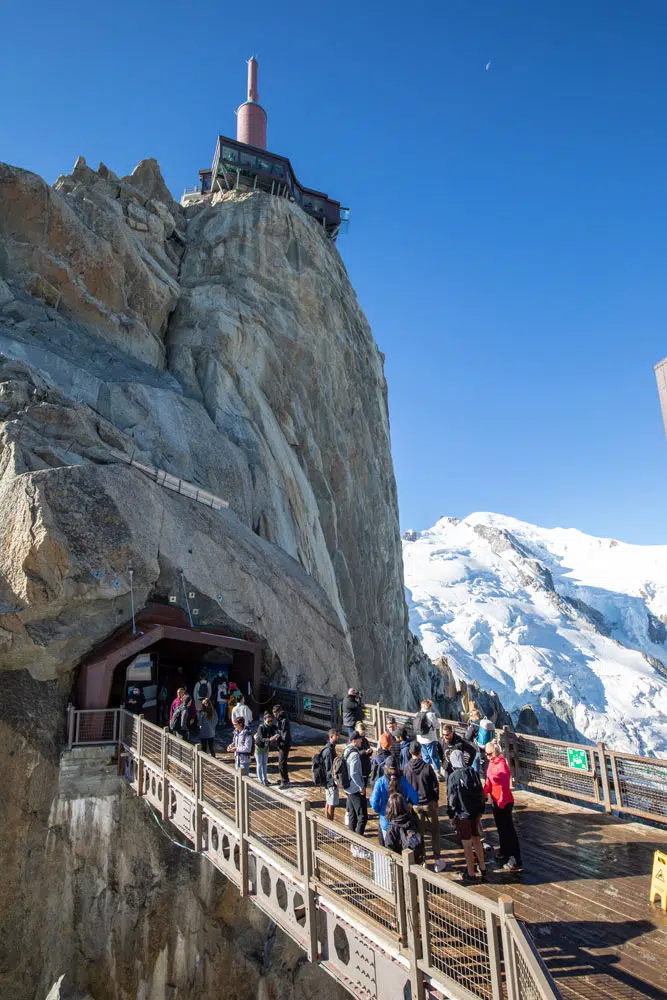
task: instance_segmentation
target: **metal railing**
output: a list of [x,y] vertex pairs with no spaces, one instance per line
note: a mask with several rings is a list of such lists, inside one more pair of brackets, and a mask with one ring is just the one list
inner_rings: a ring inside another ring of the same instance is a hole
[[[511,768],[514,785],[602,808],[608,813],[619,812],[667,825],[667,760],[642,757],[615,751],[604,744],[588,745],[514,733],[506,727],[497,734]],[[341,704],[335,697],[271,686],[269,700],[279,701],[294,722],[322,729],[341,726]],[[68,745],[91,745],[116,742],[118,738],[117,710],[74,710],[71,705],[68,709]],[[369,740],[376,741],[391,717],[413,737],[415,714],[371,703],[363,706]],[[171,759],[169,770],[177,778],[179,773],[188,781],[187,751],[176,737],[172,737],[174,752],[181,756],[179,761]],[[460,720],[439,719],[440,729],[449,723],[462,736],[466,727]]]
[[[461,1000],[556,1000],[560,997],[522,924],[513,916],[513,905],[508,899],[492,900],[417,866],[411,852],[398,855],[331,822],[304,803],[264,787],[221,760],[206,755],[195,746],[122,709],[107,710],[119,747],[119,770],[137,794],[147,800],[164,821],[169,821],[204,855],[303,947],[312,961],[317,961],[358,996],[401,999],[410,988],[414,1000],[440,996]],[[78,732],[84,744],[96,712],[69,710],[74,746]],[[350,968],[350,948],[367,959]]]

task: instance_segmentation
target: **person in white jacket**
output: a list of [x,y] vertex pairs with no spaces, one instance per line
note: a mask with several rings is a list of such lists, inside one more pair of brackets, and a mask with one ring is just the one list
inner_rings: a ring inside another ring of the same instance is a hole
[[233,724],[238,718],[242,718],[245,720],[245,724],[249,726],[253,720],[253,715],[251,710],[245,702],[244,696],[240,695],[238,703],[235,706],[232,711],[231,719]]
[[441,764],[438,739],[439,739],[439,724],[438,717],[433,710],[433,704],[431,700],[425,699],[420,702],[420,712],[416,715],[414,726],[417,742],[421,745],[422,757],[425,763],[430,764],[438,775]]

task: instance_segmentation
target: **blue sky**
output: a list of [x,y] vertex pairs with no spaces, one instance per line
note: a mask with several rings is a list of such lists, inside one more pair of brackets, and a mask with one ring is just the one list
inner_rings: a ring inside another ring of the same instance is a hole
[[561,0],[557,3],[495,0],[314,4],[201,5],[118,0],[111,8],[74,2],[60,8],[39,1],[5,8],[0,84],[5,97],[0,123],[0,158],[42,174],[49,182],[70,169],[78,153],[124,174],[143,156],[156,156],[176,197],[210,161],[217,132],[235,134],[234,109],[244,96],[246,58],[254,51],[260,56],[260,94],[269,116],[269,149],[290,155],[301,180],[339,198],[352,209],[351,229],[339,246],[385,358],[402,527],[426,528],[440,516],[492,510],[547,525],[562,525],[636,542],[667,542],[667,451],[652,366],[666,354],[667,136],[665,132],[667,5],[661,0]]

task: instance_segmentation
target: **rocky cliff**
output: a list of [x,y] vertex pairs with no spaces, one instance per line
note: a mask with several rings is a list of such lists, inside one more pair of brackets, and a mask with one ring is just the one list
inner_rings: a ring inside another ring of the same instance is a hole
[[[254,635],[266,645],[266,668],[288,683],[302,682],[330,692],[360,682],[374,698],[409,703],[402,563],[382,361],[338,253],[314,222],[289,202],[258,193],[182,208],[172,200],[154,161],[144,161],[122,180],[102,165],[94,172],[82,160],[52,188],[35,175],[5,165],[0,169],[0,517],[8,529],[0,540],[0,648],[3,668],[25,668],[41,679],[72,674],[83,655],[129,618],[128,565],[133,564],[136,605],[181,591],[180,572],[196,595],[200,622]],[[165,491],[128,464],[130,459],[168,471],[229,501],[229,511],[213,511]]]
[[[200,996],[253,997],[297,998],[339,991],[279,934],[271,950],[269,923],[196,859],[167,842],[143,807],[113,788],[75,793],[58,787],[66,702],[82,658],[130,618],[130,565],[136,608],[193,589],[201,623],[262,641],[265,677],[334,693],[353,683],[391,704],[415,704],[411,684],[427,690],[434,674],[422,657],[409,657],[402,563],[382,361],[337,250],[296,206],[260,193],[182,208],[172,200],[153,160],[121,180],[105,167],[93,172],[81,161],[52,188],[34,174],[0,164],[0,700],[0,753],[5,781],[0,806],[0,939],[0,995],[40,1000],[63,972],[98,1000]],[[164,470],[225,499],[230,508],[217,511],[161,487],[130,462]]]

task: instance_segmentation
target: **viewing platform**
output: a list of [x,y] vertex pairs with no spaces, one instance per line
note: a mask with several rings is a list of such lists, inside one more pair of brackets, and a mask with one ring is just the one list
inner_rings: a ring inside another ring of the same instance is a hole
[[[324,733],[303,723],[329,724],[332,699],[311,694],[301,699],[302,711],[293,711],[295,744],[290,755],[290,789],[263,788],[253,777],[241,777],[225,753],[215,759],[190,744],[121,709],[71,712],[70,731],[81,744],[118,740],[120,766],[129,785],[164,823],[171,824],[326,970],[358,998],[478,1000],[635,1000],[644,997],[666,1000],[667,914],[648,901],[653,851],[665,848],[665,829],[517,787],[515,819],[521,843],[524,868],[519,874],[490,869],[489,882],[468,888],[457,882],[464,861],[440,795],[442,856],[449,868],[440,874],[414,863],[414,856],[393,854],[377,844],[377,822],[371,810],[364,840],[347,831],[342,806],[332,824],[323,817],[324,790],[311,784],[311,757],[325,742]],[[667,797],[667,761],[654,761],[658,789]],[[492,817],[484,817],[485,836],[496,841]],[[269,777],[277,779],[276,754],[270,755]],[[351,847],[364,845],[367,857],[355,857]],[[371,727],[377,706],[365,706]],[[649,778],[641,786],[652,795]],[[287,691],[277,696],[285,704]]]

